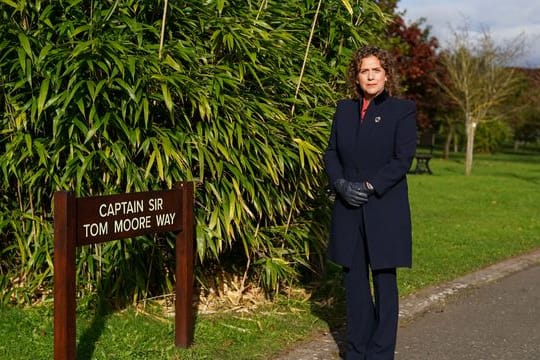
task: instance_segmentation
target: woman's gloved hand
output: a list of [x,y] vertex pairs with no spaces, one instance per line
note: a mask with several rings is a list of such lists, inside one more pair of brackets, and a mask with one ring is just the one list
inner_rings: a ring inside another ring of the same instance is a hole
[[362,190],[364,188],[362,183],[350,182],[344,179],[337,179],[334,184],[336,191],[349,205],[356,207],[363,205],[368,202],[368,193]]

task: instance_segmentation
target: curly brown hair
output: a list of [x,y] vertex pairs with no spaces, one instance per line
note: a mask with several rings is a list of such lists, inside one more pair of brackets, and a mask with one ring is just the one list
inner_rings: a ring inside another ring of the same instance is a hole
[[380,61],[381,65],[385,71],[387,79],[385,86],[386,91],[391,95],[398,95],[398,86],[396,82],[394,64],[394,60],[390,53],[374,45],[367,45],[360,48],[354,52],[348,67],[347,77],[347,81],[351,91],[351,95],[357,98],[361,97],[363,95],[363,91],[357,82],[357,77],[362,59],[371,56],[375,56]]

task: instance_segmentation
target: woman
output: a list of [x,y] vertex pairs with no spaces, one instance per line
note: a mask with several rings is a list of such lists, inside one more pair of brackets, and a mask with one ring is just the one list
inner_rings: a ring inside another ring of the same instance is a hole
[[[360,359],[365,360],[394,359],[398,318],[398,294],[396,276],[396,267],[412,267],[412,242],[410,212],[406,176],[416,150],[416,107],[412,101],[399,99],[391,96],[393,76],[392,60],[387,52],[373,46],[366,46],[355,52],[349,66],[348,81],[354,91],[355,98],[351,100],[341,100],[337,105],[328,146],[324,154],[325,167],[330,181],[337,194],[334,204],[330,237],[327,253],[329,260],[343,266],[347,306],[347,360]],[[370,269],[373,283],[373,296],[370,287]]]

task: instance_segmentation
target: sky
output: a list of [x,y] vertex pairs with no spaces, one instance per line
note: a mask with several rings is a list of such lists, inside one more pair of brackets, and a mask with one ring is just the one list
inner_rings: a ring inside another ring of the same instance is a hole
[[405,10],[404,20],[408,23],[425,17],[425,25],[431,25],[430,34],[438,38],[441,48],[448,47],[449,42],[452,38],[452,31],[467,25],[470,34],[481,33],[483,29],[487,30],[496,43],[502,45],[516,39],[521,33],[525,41],[525,54],[511,65],[535,68],[540,68],[540,1],[534,0],[454,0],[450,1],[424,0],[398,0],[398,12]]

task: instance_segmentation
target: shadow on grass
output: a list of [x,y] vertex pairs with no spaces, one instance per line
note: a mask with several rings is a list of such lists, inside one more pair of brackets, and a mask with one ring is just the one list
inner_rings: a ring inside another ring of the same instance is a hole
[[321,269],[316,279],[312,279],[306,287],[311,294],[310,301],[311,313],[316,316],[327,324],[329,331],[339,349],[339,353],[342,358],[344,357],[345,349],[346,314],[345,295],[343,284],[342,268],[331,263],[327,262],[324,269]]
[[[319,248],[312,252],[312,257],[310,260],[310,269],[304,269],[301,282],[306,290],[310,295],[310,310],[312,314],[327,324],[330,333],[338,347],[341,357],[343,357],[345,346],[346,313],[345,298],[345,291],[343,285],[343,268],[326,260],[326,241],[315,244]],[[332,205],[335,195],[327,187],[322,189],[313,207],[314,211],[311,214],[313,221],[323,225],[323,230],[327,237],[330,227],[330,218]],[[321,228],[314,227],[310,227],[311,230],[308,236],[312,239],[317,239],[321,237]]]
[[96,344],[104,331],[107,320],[113,312],[110,306],[107,305],[100,299],[93,318],[90,325],[82,333],[79,337],[77,348],[77,359],[82,360],[88,360],[92,359],[95,350]]
[[[78,337],[76,356],[78,360],[89,360],[93,358],[97,343],[105,331],[107,322],[116,310],[125,309],[131,305],[132,294],[136,293],[138,285],[129,271],[122,272],[110,272],[105,274],[97,291],[94,315],[90,323],[81,333]],[[149,266],[142,271],[148,275],[145,280],[148,284],[163,284],[167,275],[162,269],[167,264],[174,269],[176,260],[175,249],[170,248],[164,238],[153,246],[142,247],[141,242],[136,243],[141,248],[132,250],[144,255],[139,258],[154,259],[145,263],[137,263]],[[192,307],[191,313],[193,324],[193,328],[186,330],[187,342],[193,341],[194,329],[197,319],[197,312],[200,289],[192,284],[193,288]],[[122,263],[118,263],[115,268],[133,269],[136,258],[126,258],[121,259]],[[108,295],[117,284],[122,284],[123,293],[111,300]],[[156,288],[150,288],[150,293],[162,294],[163,289]],[[189,320],[178,315],[180,322]],[[195,238],[194,241],[193,255],[195,253]],[[174,298],[172,306],[175,307]],[[175,296],[179,293],[175,291]]]

